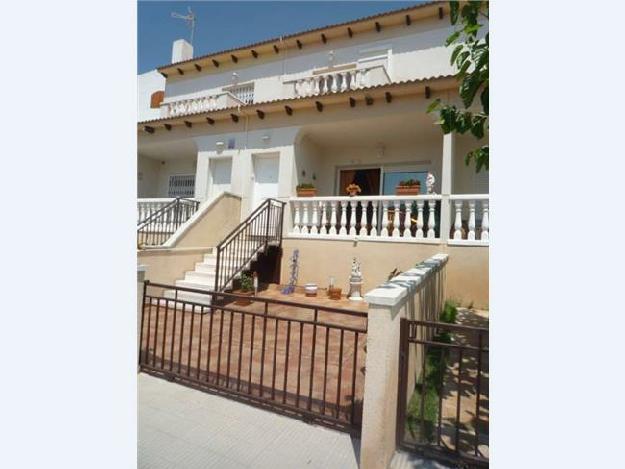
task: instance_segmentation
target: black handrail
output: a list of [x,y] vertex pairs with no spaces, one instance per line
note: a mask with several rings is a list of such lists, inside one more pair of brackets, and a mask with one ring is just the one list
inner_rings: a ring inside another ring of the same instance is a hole
[[146,245],[155,246],[162,245],[183,224],[190,219],[192,215],[196,212],[199,206],[199,201],[191,199],[177,198],[152,214],[138,225],[137,232],[137,240],[138,246]]
[[281,246],[282,240],[283,216],[285,202],[269,198],[262,203],[242,222],[223,239],[216,248],[215,292],[222,292],[236,276],[244,270],[246,266],[259,251],[266,251],[271,243]]

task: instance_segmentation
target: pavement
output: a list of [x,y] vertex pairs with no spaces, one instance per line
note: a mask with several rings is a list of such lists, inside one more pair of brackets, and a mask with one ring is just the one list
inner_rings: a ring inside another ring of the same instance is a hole
[[[233,469],[246,468],[297,469],[301,468],[346,469],[358,469],[360,441],[345,433],[308,423],[174,383],[140,372],[137,377],[138,383],[138,469],[183,469],[208,468]],[[389,469],[443,469],[448,466],[424,460],[408,453],[397,452]]]

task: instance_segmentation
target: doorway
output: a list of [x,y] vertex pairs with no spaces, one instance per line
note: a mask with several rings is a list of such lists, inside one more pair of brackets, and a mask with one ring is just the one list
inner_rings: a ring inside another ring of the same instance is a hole
[[253,170],[254,174],[253,195],[252,200],[253,204],[252,209],[258,207],[262,202],[268,198],[276,198],[278,194],[279,164],[279,154],[273,154],[271,155],[253,155]]
[[350,169],[340,170],[339,177],[339,186],[338,191],[339,195],[344,196],[348,195],[346,188],[349,184],[354,183],[360,187],[362,191],[359,195],[361,196],[370,195],[380,195],[380,180],[381,168],[369,168],[367,169]]
[[232,162],[232,158],[216,158],[210,160],[211,182],[211,187],[210,194],[211,198],[217,196],[223,192],[231,190],[231,182]]

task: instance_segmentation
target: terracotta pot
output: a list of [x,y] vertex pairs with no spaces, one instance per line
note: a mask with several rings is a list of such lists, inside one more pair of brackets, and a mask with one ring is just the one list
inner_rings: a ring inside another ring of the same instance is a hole
[[304,188],[300,189],[297,189],[297,196],[300,197],[313,197],[317,195],[317,189],[315,188]]
[[330,299],[335,300],[340,300],[341,298],[342,289],[340,288],[332,287],[334,288],[330,288],[328,292]]
[[418,185],[408,186],[398,185],[396,188],[396,195],[419,195],[420,191],[420,184]]
[[[244,306],[250,305],[253,301],[246,299],[236,299],[234,302],[235,305]],[[235,291],[234,293],[238,295],[251,297],[255,294],[254,293],[253,291]]]

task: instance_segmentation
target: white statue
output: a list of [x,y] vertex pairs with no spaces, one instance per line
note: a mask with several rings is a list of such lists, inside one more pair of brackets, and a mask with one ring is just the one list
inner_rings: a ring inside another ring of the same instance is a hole
[[430,194],[436,194],[433,190],[435,179],[434,175],[430,172],[428,172],[426,179],[427,193]]
[[360,264],[356,260],[356,258],[353,258],[352,263],[350,279],[350,289],[348,299],[354,301],[363,301],[362,293],[361,288],[362,290],[363,279]]

